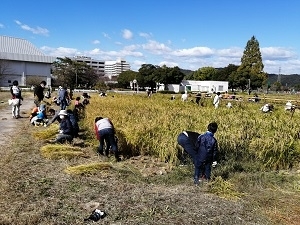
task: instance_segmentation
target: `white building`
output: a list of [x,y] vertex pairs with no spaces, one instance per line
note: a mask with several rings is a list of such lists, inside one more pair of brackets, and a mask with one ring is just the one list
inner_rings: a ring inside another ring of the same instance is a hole
[[122,72],[130,70],[130,65],[124,60],[119,59],[115,61],[105,61],[105,76],[109,77],[110,80],[113,76],[117,76]]
[[[222,93],[228,91],[228,81],[205,81],[187,80],[183,80],[180,85],[178,84],[169,84],[168,86],[168,90],[177,93],[185,91],[190,92],[205,92],[209,93],[218,92]],[[159,84],[159,89],[157,90],[161,91],[166,89],[163,84]]]
[[56,60],[56,57],[47,56],[31,43],[24,39],[5,36],[0,36],[0,86],[7,86],[11,85],[14,80],[18,81],[20,86],[25,86],[28,79],[33,78],[38,78],[40,81],[45,80],[47,83],[47,85],[51,85],[51,67],[52,63]]
[[203,81],[187,80],[183,80],[181,84],[185,87],[185,90],[193,92],[206,92],[210,93],[214,92],[218,92],[222,93],[223,92],[228,91],[228,81]]

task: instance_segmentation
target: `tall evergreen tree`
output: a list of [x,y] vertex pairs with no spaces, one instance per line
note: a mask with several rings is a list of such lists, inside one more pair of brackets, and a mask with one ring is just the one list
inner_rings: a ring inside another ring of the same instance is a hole
[[248,41],[242,56],[241,60],[241,64],[237,70],[237,74],[236,78],[235,82],[239,84],[240,88],[245,89],[248,87],[248,83],[250,78],[251,89],[254,89],[262,87],[266,82],[267,80],[267,74],[263,71],[264,67],[261,54],[258,40],[253,36],[252,37],[249,41]]

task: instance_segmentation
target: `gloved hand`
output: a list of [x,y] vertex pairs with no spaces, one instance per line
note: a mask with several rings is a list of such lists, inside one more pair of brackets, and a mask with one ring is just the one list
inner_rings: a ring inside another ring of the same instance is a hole
[[217,163],[217,161],[215,161],[212,163],[212,167],[216,167]]
[[63,130],[59,130],[59,133],[62,134],[63,132]]

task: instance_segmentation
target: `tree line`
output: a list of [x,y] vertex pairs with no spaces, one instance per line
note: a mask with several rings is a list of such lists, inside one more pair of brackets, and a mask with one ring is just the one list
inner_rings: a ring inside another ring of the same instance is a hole
[[131,81],[135,79],[137,80],[140,86],[155,87],[156,83],[169,84],[179,84],[183,79],[190,80],[204,80],[227,81],[229,82],[229,88],[234,89],[239,89],[243,90],[250,89],[255,89],[263,87],[266,83],[268,78],[267,73],[263,72],[264,67],[259,46],[259,43],[253,35],[252,37],[247,43],[241,59],[241,65],[230,64],[226,67],[222,68],[207,67],[203,67],[189,73],[185,73],[178,67],[171,68],[164,66],[161,67],[149,64],[142,65],[138,72],[130,71],[122,72],[118,77],[118,84],[124,88],[128,87]]

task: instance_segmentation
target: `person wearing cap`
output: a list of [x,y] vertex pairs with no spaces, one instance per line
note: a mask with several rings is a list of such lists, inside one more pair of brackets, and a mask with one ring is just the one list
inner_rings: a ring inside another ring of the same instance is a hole
[[95,123],[94,127],[97,138],[99,141],[98,154],[103,155],[104,155],[103,149],[104,143],[105,140],[106,145],[105,153],[107,157],[108,156],[110,147],[111,147],[111,149],[114,153],[116,160],[116,161],[120,161],[117,143],[115,135],[115,129],[113,124],[109,118],[97,117],[95,119]]
[[43,81],[34,89],[34,102],[37,107],[39,107],[44,98],[44,89],[46,85],[46,83],[47,82]]
[[[79,136],[79,127],[78,123],[79,119],[79,113],[77,108],[75,106],[74,110],[69,109],[67,110],[66,111],[68,115],[70,121],[72,125],[73,129],[74,138],[80,137]],[[56,110],[58,111],[54,111],[54,116],[47,122],[45,126],[49,126],[50,125],[56,121],[61,122],[60,116],[59,114],[61,110]]]
[[194,160],[196,153],[196,147],[197,139],[200,134],[196,132],[190,131],[184,131],[180,133],[177,138],[177,142],[183,149],[183,151],[179,151],[178,154],[178,159],[180,160],[180,164],[184,166],[187,162],[187,156],[190,156],[192,159],[194,164]]
[[60,112],[58,113],[60,120],[61,118],[59,129],[59,133],[56,138],[55,142],[58,143],[70,142],[73,140],[74,136],[73,128],[67,112],[67,110],[60,110]]

